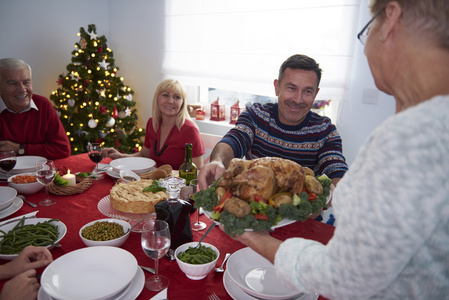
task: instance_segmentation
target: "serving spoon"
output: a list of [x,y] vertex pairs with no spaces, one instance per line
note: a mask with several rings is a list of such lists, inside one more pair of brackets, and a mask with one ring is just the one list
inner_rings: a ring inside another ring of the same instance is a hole
[[23,201],[27,203],[31,206],[35,208],[36,206],[37,208],[37,204],[31,202],[25,199],[25,196],[21,195],[17,195],[17,197],[18,197],[23,200]]
[[223,272],[224,272],[224,265],[229,257],[231,256],[231,253],[228,253],[226,254],[221,266],[217,268],[215,268],[215,271],[220,273]]
[[217,223],[213,222],[212,223],[206,232],[201,238],[197,245],[194,247],[192,248],[197,248],[199,247],[201,243],[208,234],[212,229],[213,228],[214,228],[216,224]]

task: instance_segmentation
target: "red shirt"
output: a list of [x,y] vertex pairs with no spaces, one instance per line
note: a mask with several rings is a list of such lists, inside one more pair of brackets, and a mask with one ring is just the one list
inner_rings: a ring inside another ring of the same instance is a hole
[[181,130],[175,127],[171,134],[166,140],[164,145],[167,145],[166,149],[158,156],[154,153],[154,145],[156,138],[158,141],[158,146],[156,151],[160,152],[164,146],[159,144],[159,140],[160,138],[157,132],[153,129],[152,118],[147,121],[145,140],[144,146],[150,149],[150,158],[154,160],[158,166],[165,164],[171,165],[173,169],[178,170],[180,166],[184,161],[185,155],[185,144],[190,142],[193,146],[192,157],[202,156],[206,151],[198,129],[193,121],[186,119],[184,124],[181,128]]
[[57,159],[69,157],[71,153],[71,147],[65,130],[57,114],[50,101],[44,97],[34,94],[32,98],[38,109],[39,110],[32,109],[22,113],[13,113],[7,110],[3,110],[0,114],[0,140],[7,140],[24,145],[25,155],[31,155],[42,156],[48,159]]

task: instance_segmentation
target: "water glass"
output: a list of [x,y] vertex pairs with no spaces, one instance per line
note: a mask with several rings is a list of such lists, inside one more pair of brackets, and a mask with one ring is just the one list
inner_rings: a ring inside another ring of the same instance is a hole
[[171,239],[169,225],[168,223],[162,220],[157,220],[151,219],[146,221],[142,229],[141,240],[141,245],[144,252],[147,256],[155,260],[155,275],[148,278],[145,282],[145,287],[150,290],[155,291],[159,291],[165,289],[169,284],[169,279],[166,277],[158,273],[159,259],[167,253],[171,244]]
[[40,201],[39,204],[42,206],[48,206],[52,205],[56,203],[56,200],[52,199],[50,199],[48,192],[48,185],[54,180],[56,173],[56,171],[54,163],[52,160],[40,160],[35,163],[36,175],[36,177],[38,182],[45,186],[45,192],[46,196],[45,200]]

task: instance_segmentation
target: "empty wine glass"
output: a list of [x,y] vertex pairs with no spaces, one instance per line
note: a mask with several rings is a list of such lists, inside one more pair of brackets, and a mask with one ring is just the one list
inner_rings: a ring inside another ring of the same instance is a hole
[[94,177],[96,180],[101,179],[104,177],[103,175],[98,173],[98,163],[102,161],[104,154],[102,147],[99,143],[89,143],[88,146],[88,155],[89,157],[96,165],[95,169],[93,173]]
[[[197,221],[191,223],[191,226],[192,230],[197,231],[204,230],[207,226],[205,223],[199,220],[200,213],[200,209],[202,208],[198,208],[197,211]],[[193,194],[196,193],[196,192],[198,188],[198,180],[196,179],[192,179],[190,182],[189,186],[191,186]]]
[[147,256],[155,260],[155,273],[145,281],[145,287],[150,290],[155,291],[159,291],[165,289],[169,284],[169,280],[167,277],[158,274],[159,259],[167,253],[171,243],[170,231],[168,223],[162,220],[158,220],[150,219],[143,225],[141,237],[141,245],[144,252]]
[[56,173],[54,162],[51,160],[40,160],[35,163],[37,181],[45,186],[45,192],[46,196],[45,200],[40,201],[39,204],[43,206],[47,206],[52,205],[56,203],[56,200],[52,199],[49,198],[48,189],[48,185],[54,180]]
[[16,157],[15,152],[11,150],[12,151],[8,151],[0,152],[0,168],[4,171],[5,171],[7,175],[7,180],[9,177],[9,172],[15,167],[16,163]]

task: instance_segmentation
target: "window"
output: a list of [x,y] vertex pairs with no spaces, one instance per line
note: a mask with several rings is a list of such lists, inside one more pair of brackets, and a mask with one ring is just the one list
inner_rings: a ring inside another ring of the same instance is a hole
[[273,81],[277,76],[280,65],[287,57],[297,53],[305,54],[314,58],[324,70],[317,99],[332,100],[332,106],[346,96],[350,70],[353,55],[360,0],[166,0],[165,25],[166,35],[165,55],[163,65],[164,77],[176,78],[188,87],[189,98],[195,97],[204,103],[217,98],[209,96],[209,91],[222,90],[270,97],[274,97]]

